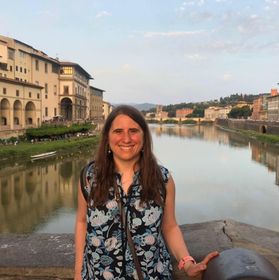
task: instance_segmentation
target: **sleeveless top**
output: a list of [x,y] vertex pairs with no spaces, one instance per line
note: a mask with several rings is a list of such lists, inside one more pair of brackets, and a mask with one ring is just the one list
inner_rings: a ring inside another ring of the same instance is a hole
[[[120,214],[114,192],[113,185],[109,191],[109,199],[103,206],[94,207],[94,201],[90,201],[87,211],[87,229],[82,271],[82,279],[104,279],[108,280],[113,279],[123,280],[132,279],[137,279],[137,274],[132,255],[127,240],[125,231],[120,220]],[[116,173],[116,179],[125,215],[126,223],[129,227],[144,278],[145,280],[150,279],[154,279],[163,280],[172,279],[172,269],[170,255],[166,247],[161,231],[161,225],[163,213],[163,208],[153,201],[146,203],[140,204],[140,196],[142,188],[139,179],[140,173],[139,171],[134,174],[133,182],[129,189],[128,194],[124,193],[121,186],[121,175]],[[94,189],[94,162],[88,166],[86,174],[89,184],[81,186],[85,198],[87,201],[92,185]],[[160,166],[165,184],[167,183],[169,176],[168,170]]]

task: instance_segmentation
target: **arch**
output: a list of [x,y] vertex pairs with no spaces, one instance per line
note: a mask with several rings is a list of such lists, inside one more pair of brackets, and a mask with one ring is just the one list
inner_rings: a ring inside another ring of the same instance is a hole
[[61,114],[65,120],[72,120],[73,116],[72,111],[73,107],[73,103],[71,99],[66,97],[61,100]]
[[23,121],[22,120],[22,103],[18,100],[16,100],[13,105],[14,117],[14,125],[22,125]]
[[29,101],[29,103],[28,101],[25,107],[25,121],[27,125],[31,125],[33,124],[35,119],[36,119],[36,110],[35,106],[33,102]]
[[266,132],[267,134],[267,126],[266,125],[262,125],[260,128],[261,133],[265,134]]
[[10,125],[10,104],[8,100],[8,99],[5,98],[1,100],[0,105],[0,115],[1,123],[0,125],[5,126]]

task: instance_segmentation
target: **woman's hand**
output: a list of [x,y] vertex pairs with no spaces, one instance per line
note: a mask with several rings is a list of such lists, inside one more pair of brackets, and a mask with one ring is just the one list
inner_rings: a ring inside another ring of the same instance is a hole
[[[209,253],[201,262],[200,262],[196,264],[191,263],[191,262],[187,262],[184,267],[184,269],[188,276],[192,277],[196,277],[201,275],[204,270],[206,270],[208,262],[219,255],[219,254],[217,251]],[[190,263],[190,265],[188,264]]]

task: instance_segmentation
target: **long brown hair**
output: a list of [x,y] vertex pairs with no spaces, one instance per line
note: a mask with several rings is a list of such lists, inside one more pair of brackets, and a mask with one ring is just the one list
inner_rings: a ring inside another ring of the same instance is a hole
[[140,126],[143,132],[143,147],[138,164],[140,169],[140,182],[142,186],[141,202],[147,202],[151,200],[155,201],[160,205],[164,206],[164,200],[166,193],[165,187],[161,171],[156,159],[152,151],[152,138],[147,124],[142,113],[132,106],[126,105],[120,105],[113,110],[109,115],[102,130],[101,137],[95,160],[95,182],[94,187],[91,188],[90,199],[93,199],[94,205],[99,206],[105,203],[108,198],[109,190],[115,182],[115,167],[112,152],[109,151],[109,132],[113,121],[118,115],[122,114],[128,116]]

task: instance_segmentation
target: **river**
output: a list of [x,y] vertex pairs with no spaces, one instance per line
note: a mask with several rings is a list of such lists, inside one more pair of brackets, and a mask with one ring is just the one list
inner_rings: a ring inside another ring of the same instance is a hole
[[[224,131],[212,126],[206,126],[150,125],[153,138],[154,152],[159,162],[170,170],[176,184],[176,209],[178,224],[192,223],[223,219],[232,219],[257,226],[279,231],[279,149],[253,140],[249,140],[234,133]],[[64,159],[53,159],[41,160],[33,162],[29,161],[24,164],[14,164],[0,169],[0,233],[72,233],[74,229],[75,212],[77,205],[77,187],[80,168],[92,159],[91,151]]]

